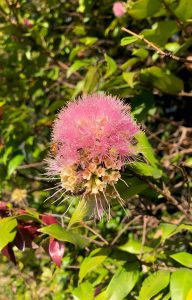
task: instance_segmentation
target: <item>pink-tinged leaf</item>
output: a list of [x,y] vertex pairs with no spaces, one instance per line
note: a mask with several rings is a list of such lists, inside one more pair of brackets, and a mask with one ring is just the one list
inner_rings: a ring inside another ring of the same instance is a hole
[[17,248],[22,251],[24,251],[25,247],[25,241],[23,237],[22,232],[18,229],[16,236],[14,240],[14,243]]
[[41,217],[43,223],[47,225],[56,224],[57,224],[57,221],[55,217],[51,215],[45,214],[44,213]]
[[64,254],[64,251],[65,247],[63,242],[57,240],[52,237],[50,237],[49,248],[49,254],[51,258],[59,268],[61,266],[61,262]]
[[1,250],[2,254],[12,261],[15,265],[17,264],[16,261],[14,253],[12,248],[12,244],[10,243]]
[[6,210],[7,208],[7,203],[2,201],[0,201],[0,212],[2,210]]
[[[38,232],[39,226],[33,225],[27,225],[19,224],[18,227],[19,232],[22,237],[24,243],[24,247],[31,248],[36,248],[36,247],[33,242],[33,241],[38,234]],[[18,246],[18,244],[15,245],[21,250]],[[17,239],[16,242],[17,244]]]

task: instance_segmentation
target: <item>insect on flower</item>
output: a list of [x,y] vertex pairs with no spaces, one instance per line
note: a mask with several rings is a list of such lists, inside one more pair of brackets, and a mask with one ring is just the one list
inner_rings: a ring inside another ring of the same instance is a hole
[[119,180],[123,180],[121,177],[121,170],[130,157],[136,154],[133,144],[134,136],[139,131],[139,126],[133,119],[131,115],[129,106],[116,97],[103,94],[94,94],[79,98],[75,101],[70,103],[59,112],[53,126],[52,137],[52,144],[50,156],[47,161],[48,167],[47,174],[53,177],[59,177],[59,183],[56,187],[56,191],[53,195],[63,191],[59,199],[65,195],[80,195],[88,205],[92,206],[92,216],[100,218],[105,211],[110,216],[110,203],[112,198],[117,198],[122,205],[122,200],[116,188],[116,184]]

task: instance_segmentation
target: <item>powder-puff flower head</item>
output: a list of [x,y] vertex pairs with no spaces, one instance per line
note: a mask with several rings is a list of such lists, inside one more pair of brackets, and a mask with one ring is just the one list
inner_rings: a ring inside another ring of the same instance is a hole
[[121,17],[125,14],[126,10],[125,3],[118,1],[114,3],[113,6],[113,12],[116,17]]
[[92,95],[84,96],[71,103],[60,111],[53,126],[52,139],[52,156],[48,161],[48,173],[54,176],[59,176],[60,180],[61,189],[64,189],[66,194],[71,195],[80,195],[92,208],[92,212],[94,216],[101,218],[104,211],[110,212],[110,204],[111,198],[118,197],[120,202],[122,200],[115,186],[119,179],[121,181],[121,170],[130,156],[135,155],[135,149],[133,146],[133,138],[138,131],[139,127],[131,116],[129,107],[116,97],[100,94],[94,94]]

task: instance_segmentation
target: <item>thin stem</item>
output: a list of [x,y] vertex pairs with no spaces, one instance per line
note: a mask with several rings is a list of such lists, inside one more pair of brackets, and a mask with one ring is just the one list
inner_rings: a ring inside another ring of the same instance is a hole
[[144,36],[137,34],[134,32],[130,30],[125,28],[126,27],[122,27],[121,29],[126,32],[133,36],[137,37],[140,40],[144,42],[151,48],[154,50],[163,57],[167,57],[171,58],[176,61],[183,62],[185,62],[192,63],[192,61],[191,59],[187,59],[183,57],[176,56],[170,53],[171,52],[166,52],[161,49],[155,44],[151,42],[145,38],[144,37]]
[[102,237],[99,233],[90,227],[85,223],[84,223],[82,220],[81,225],[86,228],[94,234],[99,238],[107,245],[109,244],[107,240]]
[[187,211],[178,203],[177,199],[176,199],[172,196],[170,192],[167,188],[163,190],[160,188],[155,184],[151,182],[147,179],[140,175],[130,170],[130,171],[134,176],[138,178],[142,181],[144,182],[151,188],[158,193],[165,197],[165,199],[166,199],[179,210],[192,222],[192,215]]

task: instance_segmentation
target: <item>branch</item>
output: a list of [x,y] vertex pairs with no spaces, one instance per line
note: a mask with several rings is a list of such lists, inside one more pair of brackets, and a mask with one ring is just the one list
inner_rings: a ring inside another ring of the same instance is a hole
[[144,37],[144,36],[137,34],[134,32],[130,30],[123,27],[121,29],[126,32],[133,36],[137,37],[137,38],[145,43],[151,48],[156,51],[159,55],[163,57],[167,57],[172,59],[176,61],[183,62],[185,62],[192,63],[192,61],[191,59],[187,59],[183,57],[176,56],[170,53],[171,52],[166,52],[159,48],[160,47],[156,45],[145,38]]
[[164,190],[166,189],[163,190],[160,188],[155,184],[149,181],[149,180],[142,176],[136,173],[131,170],[129,171],[136,177],[147,184],[148,186],[159,194],[160,194],[165,197],[164,198],[168,200],[168,202],[175,206],[180,211],[185,215],[188,220],[192,222],[192,216],[189,211],[186,211],[181,204],[178,203],[177,199],[173,197],[168,189]]

